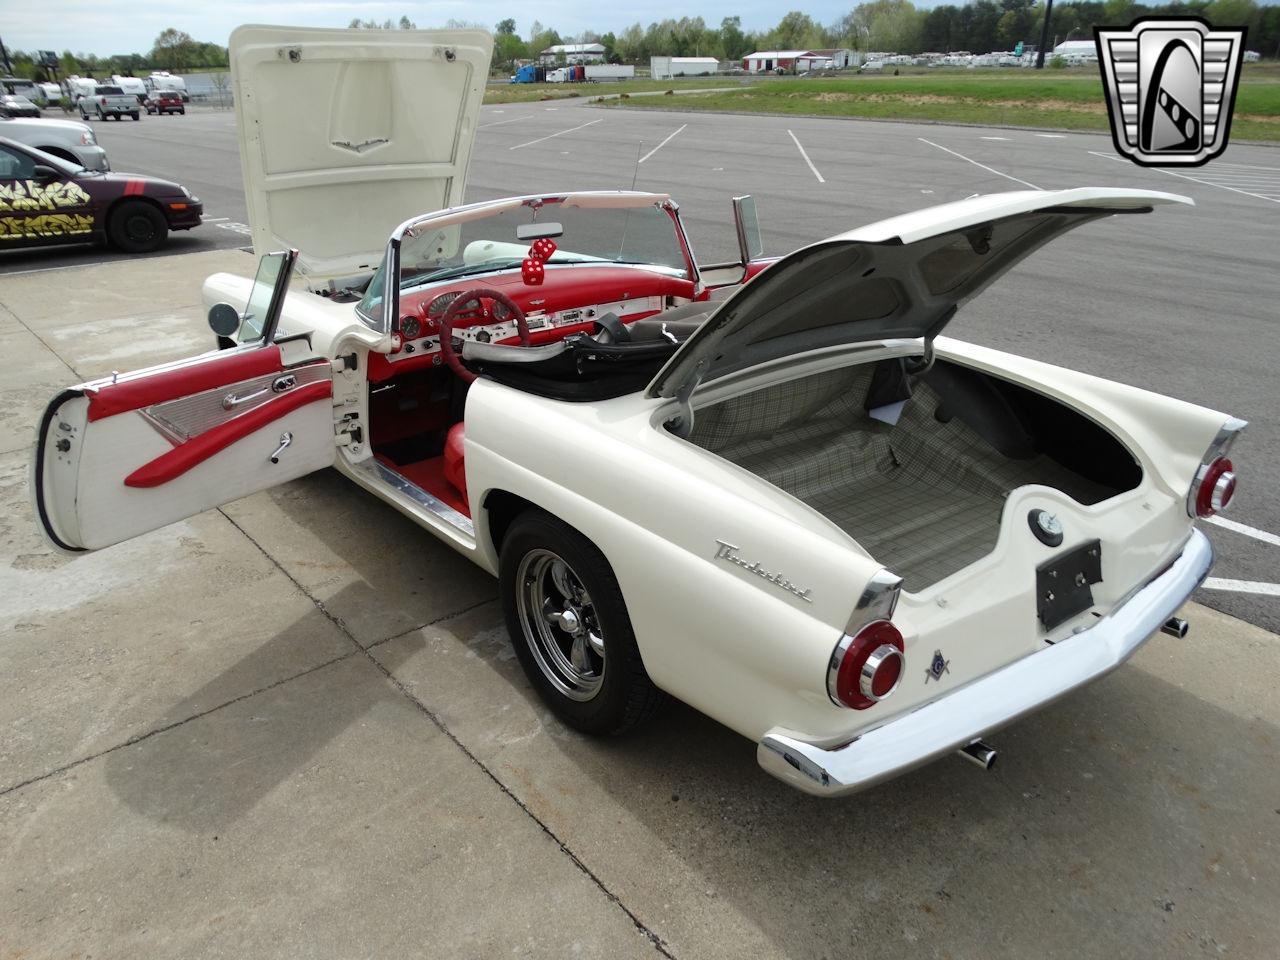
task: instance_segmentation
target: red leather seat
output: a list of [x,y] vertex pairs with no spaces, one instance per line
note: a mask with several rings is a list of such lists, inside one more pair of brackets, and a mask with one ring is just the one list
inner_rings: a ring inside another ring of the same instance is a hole
[[444,475],[449,484],[455,488],[461,496],[464,502],[468,501],[464,461],[464,424],[460,422],[450,428],[446,440],[444,450]]

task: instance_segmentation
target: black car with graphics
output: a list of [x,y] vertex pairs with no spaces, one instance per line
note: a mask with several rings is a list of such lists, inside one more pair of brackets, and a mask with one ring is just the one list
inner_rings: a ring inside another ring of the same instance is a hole
[[178,183],[136,174],[94,171],[0,136],[0,250],[64,243],[105,242],[127,253],[145,253],[159,248],[172,230],[189,230],[201,224],[202,202]]

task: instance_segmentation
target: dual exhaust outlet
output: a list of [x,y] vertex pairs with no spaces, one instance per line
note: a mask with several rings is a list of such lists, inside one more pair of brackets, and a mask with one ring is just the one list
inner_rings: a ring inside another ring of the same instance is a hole
[[[979,737],[957,751],[958,755],[985,770],[990,770],[995,764],[998,755],[996,750]],[[1172,617],[1160,628],[1163,633],[1180,638],[1185,638],[1189,630],[1189,624],[1184,618]]]

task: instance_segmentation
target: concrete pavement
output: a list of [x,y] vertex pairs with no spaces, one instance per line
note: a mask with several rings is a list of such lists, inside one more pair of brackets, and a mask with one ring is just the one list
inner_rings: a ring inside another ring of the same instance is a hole
[[166,259],[163,272],[143,261],[3,279],[0,330],[10,363],[0,382],[10,416],[0,423],[0,897],[0,957],[624,957],[1155,958],[1215,956],[1273,959],[1280,944],[1280,842],[1280,637],[1215,611],[1190,604],[1190,638],[1155,637],[1133,662],[1102,682],[995,736],[1002,763],[987,775],[952,757],[865,794],[833,803],[795,793],[756,768],[753,745],[679,704],[630,738],[589,741],[556,723],[525,682],[503,630],[492,581],[386,506],[328,470],[94,555],[56,556],[37,535],[27,497],[30,433],[44,399],[62,384],[203,349],[209,338],[198,307],[200,281],[213,269],[251,270],[252,258],[230,249]]

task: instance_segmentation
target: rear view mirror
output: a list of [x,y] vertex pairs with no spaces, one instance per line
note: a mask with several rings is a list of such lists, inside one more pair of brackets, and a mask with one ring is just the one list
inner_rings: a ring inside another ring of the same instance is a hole
[[216,303],[208,311],[208,322],[211,329],[218,337],[227,338],[233,337],[239,328],[241,320],[239,312],[230,303]]
[[54,168],[44,164],[35,164],[33,174],[33,179],[38,182],[45,183],[59,179],[60,175],[58,171]]
[[754,198],[749,196],[734,197],[732,202],[741,258],[744,265],[763,256],[763,247]]
[[556,222],[544,222],[518,225],[516,229],[516,236],[518,240],[523,241],[544,238],[555,238],[563,235],[563,225]]

